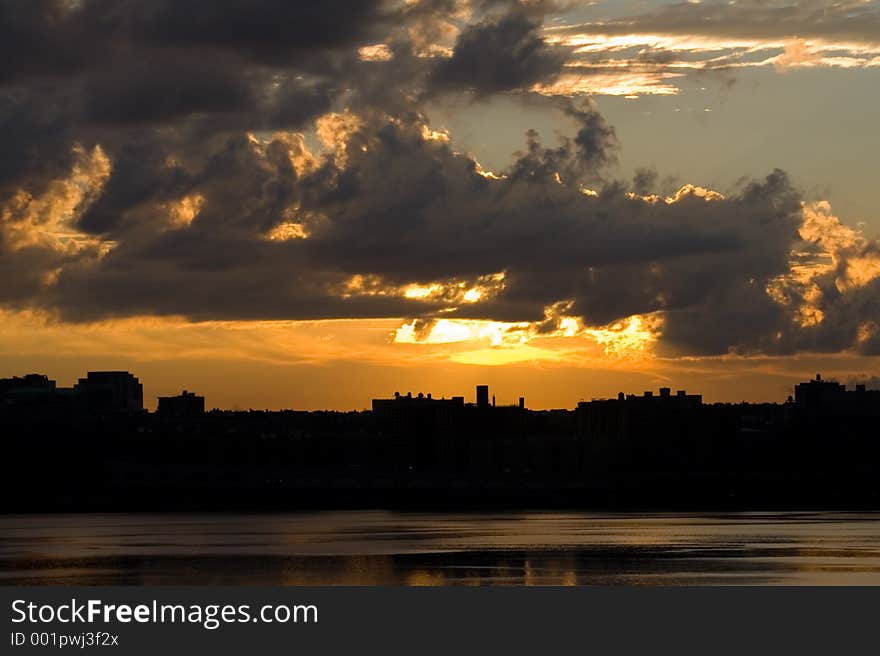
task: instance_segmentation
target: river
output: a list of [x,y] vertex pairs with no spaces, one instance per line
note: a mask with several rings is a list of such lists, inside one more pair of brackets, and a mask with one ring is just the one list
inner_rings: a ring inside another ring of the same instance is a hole
[[0,516],[0,584],[157,585],[249,584],[262,585],[544,585],[673,585],[748,584],[880,585],[880,514],[811,512],[686,514],[676,513],[487,512],[453,513],[354,511],[264,514],[92,514]]

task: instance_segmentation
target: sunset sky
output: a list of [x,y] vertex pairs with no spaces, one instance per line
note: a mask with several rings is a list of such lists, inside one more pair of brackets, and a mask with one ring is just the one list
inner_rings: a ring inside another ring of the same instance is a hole
[[206,395],[208,407],[358,409],[397,390],[472,397],[475,383],[489,383],[501,404],[524,395],[532,408],[573,407],[578,400],[669,386],[702,392],[708,401],[784,400],[794,383],[816,374],[880,385],[880,211],[876,200],[880,146],[880,1],[548,1],[507,0],[341,1],[221,0],[195,5],[171,0],[0,0],[0,377],[40,371],[68,386],[89,369],[129,369],[144,382],[146,405],[184,388]]

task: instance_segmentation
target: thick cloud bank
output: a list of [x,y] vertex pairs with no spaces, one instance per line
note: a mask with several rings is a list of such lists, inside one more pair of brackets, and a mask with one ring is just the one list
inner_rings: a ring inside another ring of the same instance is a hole
[[[188,3],[93,0],[78,2],[0,2],[0,117],[5,143],[0,159],[0,305],[51,311],[68,321],[139,315],[180,315],[194,320],[225,319],[403,317],[422,333],[439,318],[525,323],[538,333],[553,333],[565,325],[602,326],[637,315],[655,318],[663,347],[674,353],[837,351],[880,352],[880,244],[839,223],[826,205],[805,206],[784,172],[777,170],[726,195],[688,185],[671,195],[654,194],[655,173],[641,170],[631,185],[608,179],[608,166],[617,157],[617,136],[591,102],[560,96],[535,98],[577,126],[567,138],[527,132],[505,171],[487,171],[452,145],[450,135],[432,128],[424,106],[429,99],[504,93],[534,96],[535,85],[552,83],[565,64],[567,49],[547,42],[542,32],[550,3],[427,1],[414,3],[225,1],[193,6]],[[323,147],[310,149],[301,132],[312,131]]]

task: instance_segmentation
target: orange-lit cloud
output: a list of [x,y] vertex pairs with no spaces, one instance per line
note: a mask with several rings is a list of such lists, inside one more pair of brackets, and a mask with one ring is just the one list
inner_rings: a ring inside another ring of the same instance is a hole
[[302,223],[282,222],[267,233],[267,239],[274,241],[285,241],[295,239],[302,239],[308,236]]
[[[680,187],[676,192],[671,195],[662,197],[662,201],[668,205],[674,204],[688,197],[694,197],[703,199],[707,202],[724,200],[724,196],[720,193],[710,189],[688,183]],[[655,204],[661,201],[661,196],[656,194],[642,195],[632,192],[628,192],[627,195],[631,200],[640,200],[649,204]]]
[[462,362],[478,362],[482,364],[506,364],[513,361],[560,360],[574,348],[583,354],[588,352],[593,359],[611,358],[636,361],[653,356],[652,348],[662,331],[663,318],[661,314],[634,316],[603,326],[584,325],[582,319],[563,314],[569,304],[561,303],[546,310],[546,319],[541,322],[501,322],[497,321],[441,318],[424,324],[417,321],[405,323],[393,332],[394,342],[400,344],[453,344],[466,346],[466,350],[457,352],[452,359]]
[[174,202],[168,203],[168,213],[171,224],[176,227],[186,227],[191,224],[200,211],[205,199],[201,194],[193,194],[184,197]]
[[461,280],[453,280],[419,283],[415,282],[403,285],[388,285],[381,276],[357,274],[348,279],[337,292],[345,298],[360,296],[395,296],[417,301],[441,302],[451,308],[458,304],[468,304],[486,300],[503,291],[505,276],[503,272],[481,276],[471,281]]
[[348,141],[362,126],[361,119],[353,112],[348,110],[341,112],[332,112],[319,117],[316,122],[316,133],[326,149],[335,154],[339,166],[345,167],[347,159],[346,154],[346,148]]
[[[767,292],[774,300],[782,305],[792,307],[795,321],[802,327],[807,328],[821,324],[825,318],[825,312],[822,308],[826,293],[822,288],[823,279],[830,279],[838,293],[845,295],[851,291],[864,286],[880,277],[880,252],[872,242],[863,235],[861,231],[845,225],[831,213],[831,206],[826,200],[803,204],[803,221],[799,231],[800,236],[811,250],[792,253],[791,271],[775,279],[768,285]],[[860,326],[858,341],[865,342],[873,338],[872,321]]]
[[787,36],[742,36],[702,33],[696,25],[689,34],[684,26],[680,32],[639,32],[636,26],[629,33],[602,33],[602,25],[584,25],[582,33],[574,26],[547,27],[546,32],[547,42],[572,49],[572,56],[558,80],[535,88],[541,93],[566,95],[581,94],[598,94],[636,97],[640,95],[673,95],[679,92],[681,84],[688,74],[720,70],[732,70],[771,66],[781,73],[798,67],[869,68],[880,65],[880,39],[861,41],[816,37],[806,38],[791,38]]
[[796,40],[795,41],[785,44],[783,53],[775,58],[774,65],[779,71],[785,71],[794,67],[808,65],[817,65],[822,63],[822,57],[820,53],[812,50],[804,40]]
[[392,53],[389,47],[385,44],[373,44],[375,45],[363,46],[358,49],[358,54],[361,60],[368,61],[387,61],[391,59]]
[[680,89],[673,83],[675,78],[681,77],[681,73],[652,71],[636,72],[627,67],[618,72],[607,72],[603,73],[589,72],[580,73],[574,72],[564,72],[552,83],[539,83],[533,87],[533,91],[546,95],[558,95],[569,96],[585,94],[620,96],[661,95],[676,95]]
[[864,285],[880,276],[880,255],[861,231],[841,223],[839,219],[831,213],[831,205],[826,201],[804,204],[804,221],[799,233],[804,240],[818,245],[830,259],[829,269],[837,272],[835,284],[840,293]]
[[68,176],[51,181],[46,190],[36,197],[21,189],[8,201],[0,207],[0,228],[4,240],[10,249],[17,250],[29,247],[41,247],[64,253],[78,253],[84,250],[104,252],[111,244],[77,230],[74,226],[76,220],[82,213],[100,194],[110,175],[112,168],[111,161],[99,145],[88,151],[78,144],[74,148],[74,164]]

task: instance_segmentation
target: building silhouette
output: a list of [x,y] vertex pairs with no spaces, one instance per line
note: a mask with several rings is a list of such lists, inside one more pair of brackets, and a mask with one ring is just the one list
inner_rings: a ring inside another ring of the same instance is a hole
[[120,371],[93,371],[87,373],[86,378],[80,378],[74,388],[85,408],[91,412],[116,412],[133,414],[143,412],[143,392],[142,385],[138,379],[128,372]]
[[823,380],[821,374],[817,374],[815,378],[807,382],[795,385],[795,402],[799,408],[808,409],[816,409],[833,406],[842,402],[846,394],[845,386],[835,381],[829,381]]
[[162,397],[158,397],[157,414],[164,417],[181,418],[197,417],[203,415],[205,411],[205,398],[183,389],[181,394],[176,396]]
[[9,378],[0,379],[0,397],[10,403],[33,400],[48,397],[56,390],[56,382],[41,374],[32,373],[20,377],[16,376]]
[[428,436],[453,431],[461,422],[464,406],[464,397],[459,397],[435,399],[431,394],[418,393],[415,397],[410,391],[404,396],[396,391],[392,399],[372,399],[373,415],[377,425],[395,435],[415,434],[419,433]]
[[823,380],[821,374],[817,374],[813,380],[795,385],[794,403],[800,416],[812,420],[826,418],[861,417],[880,417],[880,390],[867,390],[865,384],[857,384],[853,390],[847,390],[846,386],[835,381]]
[[56,381],[49,379],[47,375],[33,373],[0,380],[0,408],[10,409],[19,412],[40,412],[45,414],[60,413],[68,414],[79,409],[78,395],[74,388],[61,388],[56,386]]
[[702,394],[689,394],[684,390],[679,390],[673,395],[670,388],[659,388],[659,395],[654,395],[652,391],[646,391],[640,396],[620,392],[616,399],[601,399],[579,402],[577,408],[579,433],[587,437],[601,439],[627,439],[666,426],[679,425],[684,421],[697,416],[702,404]]

